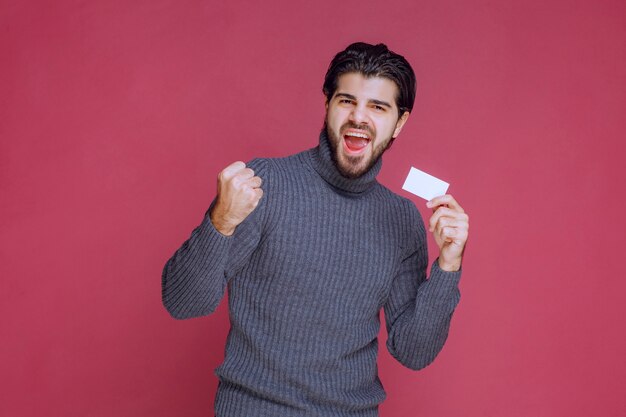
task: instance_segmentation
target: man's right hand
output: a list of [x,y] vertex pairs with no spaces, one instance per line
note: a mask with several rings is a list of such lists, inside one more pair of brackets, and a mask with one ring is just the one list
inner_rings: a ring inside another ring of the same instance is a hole
[[255,175],[253,170],[246,167],[245,163],[238,161],[226,167],[218,176],[217,193],[217,200],[210,214],[210,219],[217,231],[224,235],[230,236],[234,233],[235,229],[257,206],[263,194],[263,190],[260,187],[262,182],[261,178]]

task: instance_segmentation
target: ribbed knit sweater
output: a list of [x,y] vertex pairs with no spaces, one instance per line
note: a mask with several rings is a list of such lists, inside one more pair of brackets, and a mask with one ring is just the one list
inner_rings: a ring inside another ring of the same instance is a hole
[[387,347],[392,356],[408,368],[418,370],[430,364],[441,350],[447,338],[451,318],[460,298],[458,287],[461,271],[449,272],[440,269],[437,260],[432,263],[430,277],[426,279],[428,260],[425,229],[421,216],[411,201],[393,193],[375,180],[383,160],[358,179],[348,179],[340,175],[333,162],[326,134],[322,131],[318,147],[285,158],[255,159],[248,164],[263,181],[264,194],[255,210],[238,226],[232,236],[224,236],[213,227],[207,210],[203,221],[166,264],[162,276],[162,297],[164,305],[173,317],[183,319],[210,314],[219,305],[227,285],[231,328],[227,338],[224,362],[215,371],[219,381],[215,402],[216,417],[279,417],[302,416],[369,417],[378,416],[378,405],[387,397],[377,373],[378,337],[382,307],[388,332]]

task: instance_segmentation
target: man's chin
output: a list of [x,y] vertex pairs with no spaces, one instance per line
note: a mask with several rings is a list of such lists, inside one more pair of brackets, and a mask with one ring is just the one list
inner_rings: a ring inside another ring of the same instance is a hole
[[349,179],[355,179],[360,177],[366,173],[374,165],[371,161],[371,155],[366,154],[355,156],[351,156],[344,153],[342,139],[329,130],[325,123],[324,127],[328,136],[331,149],[331,156],[335,166],[342,176]]
[[352,160],[344,158],[341,158],[338,164],[336,164],[338,169],[342,176],[351,179],[355,179],[360,177],[367,172],[370,167],[365,162],[362,157],[357,160]]

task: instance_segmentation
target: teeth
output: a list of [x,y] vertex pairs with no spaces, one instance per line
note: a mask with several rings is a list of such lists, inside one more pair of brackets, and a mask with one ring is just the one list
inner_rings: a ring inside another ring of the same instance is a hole
[[349,132],[345,135],[348,136],[350,136],[363,138],[368,139],[368,137],[367,135],[362,133]]

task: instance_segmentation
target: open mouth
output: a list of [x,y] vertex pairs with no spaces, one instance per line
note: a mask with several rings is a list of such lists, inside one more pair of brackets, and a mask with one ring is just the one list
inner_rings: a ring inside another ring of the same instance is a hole
[[371,140],[368,134],[362,131],[353,130],[349,130],[344,133],[343,137],[345,146],[350,153],[359,153],[365,149]]

